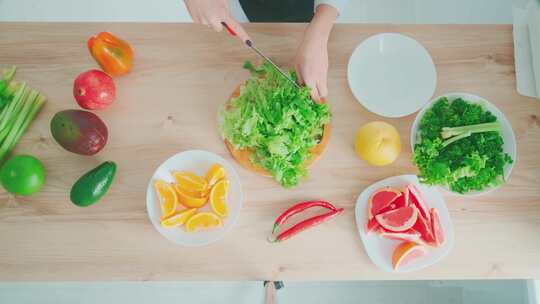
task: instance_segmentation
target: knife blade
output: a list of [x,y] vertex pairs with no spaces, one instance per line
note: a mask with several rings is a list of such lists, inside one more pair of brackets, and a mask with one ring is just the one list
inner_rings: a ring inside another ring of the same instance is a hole
[[[251,40],[247,40],[243,42],[251,49],[266,61],[287,80],[299,89],[301,89],[301,86],[294,81],[294,80],[289,77],[289,75],[276,65],[270,58],[265,55],[253,44]],[[236,34],[228,24],[224,22],[220,22],[225,28],[230,35],[235,36],[236,36]]]

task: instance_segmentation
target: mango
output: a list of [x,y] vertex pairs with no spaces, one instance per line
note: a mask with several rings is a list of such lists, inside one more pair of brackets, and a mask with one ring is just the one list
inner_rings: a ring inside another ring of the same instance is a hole
[[71,152],[83,155],[94,155],[103,149],[107,142],[108,136],[108,130],[104,122],[95,114],[87,111],[79,110],[66,110],[56,113],[50,123],[50,127],[53,138],[65,149]]

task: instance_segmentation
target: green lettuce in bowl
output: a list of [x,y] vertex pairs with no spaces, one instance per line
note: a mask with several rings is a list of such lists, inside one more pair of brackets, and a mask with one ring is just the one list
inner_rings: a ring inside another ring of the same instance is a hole
[[[288,81],[267,62],[256,68],[250,62],[246,62],[243,67],[251,72],[252,77],[241,87],[239,96],[232,98],[220,113],[222,136],[238,150],[247,150],[251,152],[249,157],[252,164],[268,172],[278,183],[287,188],[296,186],[307,174],[306,164],[313,157],[312,152],[323,139],[325,125],[329,123],[331,115],[328,105],[324,103],[318,104],[311,100],[309,88],[305,87],[299,89]],[[296,81],[296,74],[290,71],[290,77]]]

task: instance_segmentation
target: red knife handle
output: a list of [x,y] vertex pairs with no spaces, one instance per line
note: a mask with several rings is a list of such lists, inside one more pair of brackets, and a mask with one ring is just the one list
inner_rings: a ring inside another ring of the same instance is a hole
[[222,21],[221,23],[225,28],[230,35],[232,36],[236,36],[236,34],[234,30],[226,23]]

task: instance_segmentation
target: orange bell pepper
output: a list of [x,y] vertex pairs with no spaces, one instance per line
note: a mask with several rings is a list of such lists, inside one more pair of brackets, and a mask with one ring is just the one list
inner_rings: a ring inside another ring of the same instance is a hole
[[105,72],[113,76],[119,76],[127,73],[132,69],[133,52],[129,44],[125,41],[108,32],[101,32],[89,38],[87,43],[90,52],[94,58],[99,64]]

